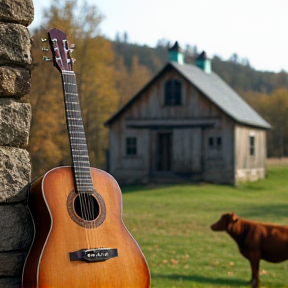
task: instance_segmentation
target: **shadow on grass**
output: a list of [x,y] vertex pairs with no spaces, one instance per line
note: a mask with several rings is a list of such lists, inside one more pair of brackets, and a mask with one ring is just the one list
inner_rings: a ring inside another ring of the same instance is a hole
[[227,285],[234,286],[245,285],[249,286],[249,282],[247,281],[243,281],[243,279],[232,278],[226,279],[228,278],[216,278],[206,277],[198,275],[183,275],[171,274],[173,275],[156,274],[152,273],[152,281],[153,283],[153,279],[159,279],[163,278],[173,280],[186,281],[197,282],[197,283],[221,285]]

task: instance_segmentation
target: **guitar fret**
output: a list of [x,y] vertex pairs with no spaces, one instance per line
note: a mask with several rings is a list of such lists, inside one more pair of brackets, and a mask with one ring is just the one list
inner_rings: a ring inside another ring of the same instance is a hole
[[79,127],[83,127],[83,125],[76,124],[72,123],[67,124],[70,126]]
[[80,107],[80,104],[78,102],[74,101],[66,101],[66,105],[67,109],[66,112],[69,112],[70,110],[74,113],[76,112],[80,114],[82,113],[79,111]]
[[[75,169],[74,170],[76,173],[80,172],[78,173],[83,172],[85,172],[83,171],[87,170],[85,171],[90,173],[90,168],[84,167],[80,167],[76,166],[78,167],[74,167]],[[79,171],[77,171],[77,168],[81,168],[81,170]]]
[[[83,163],[83,160],[78,160],[74,159],[73,162],[76,163]],[[85,166],[81,167],[84,168],[85,168]],[[88,156],[86,159],[88,160]],[[79,167],[80,167],[80,166],[79,165]]]
[[90,178],[86,177],[88,178],[79,178],[75,180],[78,182],[82,182],[89,183],[87,182],[91,181],[91,176]]
[[91,180],[87,182],[82,182],[76,181],[76,183],[81,185],[81,187],[86,186],[90,185],[89,186],[91,185]]
[[65,93],[65,96],[70,99],[71,98],[79,100],[78,93],[77,94],[75,90],[75,93],[72,93],[72,90],[71,93],[67,93],[69,92]]
[[[85,140],[86,139],[78,138],[73,137],[71,140],[73,140],[71,143],[71,145],[73,145],[77,147],[78,145],[87,146],[87,144]],[[79,139],[83,140],[84,141],[79,141]]]
[[[86,174],[88,173],[81,175],[76,175],[75,179],[80,181],[82,179],[83,180],[87,180],[91,179],[91,177],[90,173]],[[90,167],[89,170],[90,172]]]
[[84,185],[80,187],[78,192],[80,193],[93,192],[94,188],[93,190],[93,185],[91,182],[91,185]]
[[66,109],[67,112],[79,113],[81,116],[81,112],[73,109]]
[[82,118],[71,117],[67,117],[68,120],[72,120],[81,121],[82,123]]
[[[89,157],[86,155],[78,155],[75,157],[84,158],[88,159]],[[82,162],[82,160],[74,160],[74,162]]]
[[82,131],[70,131],[70,133],[77,133],[75,134],[79,133],[84,134],[86,133]]
[[70,144],[74,146],[73,148],[78,147],[78,145],[80,145],[84,148],[87,148],[84,146],[87,146],[87,144],[85,140],[85,139],[78,138],[74,139],[76,138],[71,138],[71,140],[72,140]]
[[74,72],[69,71],[65,71],[63,74],[63,82],[66,114],[66,118],[69,136],[70,145],[74,174],[76,189],[79,192],[89,192],[93,191],[93,187],[90,169],[89,157],[83,123],[80,107],[79,98],[77,91],[76,82],[76,77]]

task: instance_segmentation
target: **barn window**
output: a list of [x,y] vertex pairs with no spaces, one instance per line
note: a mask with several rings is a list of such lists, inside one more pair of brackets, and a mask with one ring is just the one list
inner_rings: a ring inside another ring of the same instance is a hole
[[254,156],[255,154],[255,137],[254,135],[250,135],[249,137],[250,151],[250,156]]
[[209,137],[209,141],[208,139],[209,143],[209,147],[212,148],[214,147],[214,138],[213,137]]
[[126,139],[126,155],[136,155],[137,153],[137,139],[134,137],[129,137],[127,138]]
[[180,81],[176,80],[170,80],[165,83],[165,105],[181,105],[181,85]]
[[222,138],[220,137],[209,137],[208,140],[208,144],[210,149],[215,149],[220,150],[222,145]]
[[220,148],[222,144],[222,138],[221,137],[217,137],[216,140],[216,144],[218,148]]

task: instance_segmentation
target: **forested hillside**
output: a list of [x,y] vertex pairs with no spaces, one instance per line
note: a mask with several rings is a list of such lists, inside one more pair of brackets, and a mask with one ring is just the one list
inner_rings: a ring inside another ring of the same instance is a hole
[[[224,61],[219,57],[215,55],[212,59],[212,70],[216,73],[238,92],[245,92],[249,91],[269,93],[280,87],[288,87],[288,74],[284,72],[279,73],[258,71],[250,67],[248,59],[239,59],[235,53],[229,60]],[[116,39],[112,44],[116,57],[122,57],[126,67],[131,68],[133,56],[139,58],[139,64],[146,66],[153,75],[162,68],[168,61],[168,46],[175,43],[168,43],[165,45],[158,44],[154,49],[147,46],[141,46],[134,44],[122,42]],[[183,49],[185,52],[185,62],[189,64],[194,64],[195,55],[203,51],[197,51],[195,47],[194,49]]]
[[[77,0],[62,1],[52,0],[52,4],[43,17],[43,27],[57,27],[66,32],[70,43],[76,43],[76,49],[73,56],[78,60],[74,66],[77,77],[77,85],[80,98],[90,157],[91,166],[105,168],[106,164],[106,151],[108,147],[108,129],[102,124],[145,85],[168,61],[168,47],[174,43],[160,41],[156,48],[141,46],[127,42],[127,37],[122,40],[118,38],[112,41],[99,34],[98,27],[101,22],[102,18],[95,6],[84,3],[79,9]],[[33,51],[34,67],[32,73],[32,82],[31,101],[33,112],[33,119],[31,129],[31,137],[28,148],[32,159],[34,177],[56,166],[70,164],[70,153],[65,121],[64,108],[61,83],[61,76],[51,63],[47,63],[42,60],[43,55],[41,38],[47,38],[47,31],[43,28],[33,31]],[[228,60],[224,61],[215,55],[212,60],[212,70],[218,74],[258,111],[274,128],[268,132],[268,156],[288,156],[288,74],[284,72],[278,73],[256,71],[250,66],[248,59],[241,59],[235,54]],[[198,51],[195,47],[185,47],[185,62],[193,64]]]

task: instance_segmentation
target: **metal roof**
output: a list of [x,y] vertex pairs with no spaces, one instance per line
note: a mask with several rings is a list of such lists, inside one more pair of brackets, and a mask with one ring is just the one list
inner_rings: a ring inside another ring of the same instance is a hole
[[249,105],[245,101],[225,82],[219,77],[216,73],[212,72],[208,74],[201,69],[193,65],[183,64],[179,64],[176,62],[169,62],[173,67],[183,75],[186,79],[203,93],[209,99],[223,111],[237,122],[245,124],[264,128],[266,129],[271,128],[270,124],[266,121]]
[[175,69],[212,102],[233,119],[237,122],[243,124],[267,129],[271,128],[270,124],[266,121],[250,106],[226,83],[214,72],[208,73],[193,65],[187,64],[180,64],[171,60],[154,78],[125,105],[104,124],[107,125],[111,124],[123,112],[138,99],[146,88],[154,83],[154,82],[167,68],[172,66]]

